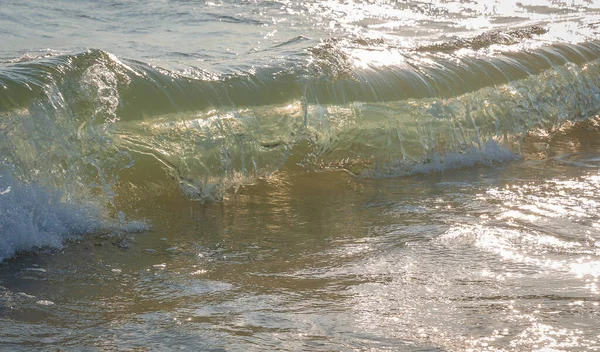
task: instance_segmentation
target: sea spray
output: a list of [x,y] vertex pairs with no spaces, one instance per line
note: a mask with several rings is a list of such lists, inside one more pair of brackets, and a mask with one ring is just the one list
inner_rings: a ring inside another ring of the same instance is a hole
[[10,257],[18,251],[30,250],[37,247],[47,247],[60,248],[65,240],[82,234],[95,233],[106,230],[108,226],[102,221],[101,209],[91,203],[83,204],[70,204],[62,201],[60,192],[51,192],[38,185],[28,185],[15,180],[8,173],[2,173],[0,177],[0,235],[0,261]]

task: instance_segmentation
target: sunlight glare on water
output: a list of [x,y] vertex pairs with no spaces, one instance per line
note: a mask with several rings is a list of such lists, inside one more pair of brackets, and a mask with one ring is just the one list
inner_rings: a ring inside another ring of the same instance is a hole
[[397,1],[289,0],[273,1],[187,1],[169,0],[84,2],[73,0],[4,0],[0,12],[0,260],[0,351],[125,351],[594,351],[600,347],[600,80],[600,5],[589,0]]

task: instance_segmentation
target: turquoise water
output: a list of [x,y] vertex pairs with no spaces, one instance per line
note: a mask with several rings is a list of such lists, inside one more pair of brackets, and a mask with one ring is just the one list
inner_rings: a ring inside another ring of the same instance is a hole
[[600,218],[597,211],[600,194],[600,84],[599,7],[595,3],[538,1],[502,2],[270,1],[224,2],[186,1],[26,2],[5,1],[0,8],[0,252],[0,346],[2,350],[145,351],[193,350],[504,351],[567,351],[599,349]]

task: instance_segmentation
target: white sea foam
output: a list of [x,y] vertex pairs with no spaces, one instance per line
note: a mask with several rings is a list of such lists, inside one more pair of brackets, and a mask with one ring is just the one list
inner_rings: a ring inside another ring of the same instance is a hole
[[496,163],[500,163],[518,159],[518,155],[512,152],[495,141],[490,139],[479,148],[474,146],[462,153],[451,153],[441,156],[435,156],[431,162],[416,165],[410,169],[410,173],[415,174],[421,174],[433,172],[440,172],[448,170],[473,166],[477,164],[486,165],[490,165]]
[[60,248],[65,240],[85,234],[120,231],[125,232],[138,232],[149,228],[144,222],[123,222],[119,223],[105,218],[100,208],[92,204],[75,204],[64,202],[59,192],[52,192],[38,185],[21,183],[13,178],[8,174],[0,174],[0,261],[9,258],[19,251],[26,251],[44,247]]
[[491,165],[519,159],[519,155],[513,152],[491,139],[479,147],[474,146],[464,151],[449,153],[441,155],[437,154],[425,161],[419,162],[400,160],[389,163],[381,167],[363,172],[360,176],[372,178],[397,177],[418,174],[428,174],[434,172],[442,172],[448,170],[470,167],[478,164],[483,165]]

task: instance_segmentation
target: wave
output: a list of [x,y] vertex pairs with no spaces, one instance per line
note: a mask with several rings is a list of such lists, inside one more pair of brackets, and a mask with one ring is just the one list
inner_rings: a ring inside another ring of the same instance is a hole
[[[380,41],[329,39],[283,63],[233,70],[228,73],[216,73],[192,67],[176,72],[97,50],[73,54],[52,54],[0,62],[0,226],[0,260],[12,256],[17,251],[46,246],[59,247],[64,240],[80,234],[142,230],[149,228],[144,222],[126,221],[122,208],[140,197],[125,194],[158,177],[175,180],[172,188],[190,198],[205,201],[221,200],[229,190],[269,176],[281,169],[344,170],[358,177],[389,177],[441,171],[478,164],[490,164],[518,158],[529,132],[556,130],[566,122],[586,121],[600,111],[600,43],[558,44],[537,49],[488,55],[458,53],[465,47],[397,50]],[[123,174],[131,186],[122,185]]]
[[[333,38],[309,49],[307,55],[299,55],[298,60],[282,65],[234,69],[232,73],[214,73],[192,67],[181,72],[175,72],[133,60],[121,60],[114,55],[98,50],[94,50],[74,55],[42,56],[32,60],[28,57],[15,63],[5,62],[0,71],[0,87],[4,88],[0,100],[0,112],[26,106],[43,95],[48,86],[58,86],[66,92],[65,97],[75,96],[89,100],[93,97],[82,97],[95,82],[84,81],[100,69],[103,75],[94,78],[118,91],[120,99],[115,111],[121,119],[132,120],[161,114],[229,107],[243,107],[285,103],[294,99],[303,99],[310,104],[343,104],[355,101],[375,102],[430,98],[447,98],[471,92],[489,86],[500,85],[541,73],[546,70],[567,64],[583,65],[600,58],[600,43],[596,41],[574,44],[561,43],[533,50],[508,52],[498,55],[450,55],[438,52],[435,45],[429,50],[423,46],[411,51],[397,50],[379,41]],[[457,49],[451,42],[438,44]],[[524,33],[543,29],[532,27]],[[466,42],[478,42],[476,37]],[[488,34],[494,38],[500,34]]]
[[548,29],[540,26],[532,26],[528,27],[501,31],[493,31],[484,33],[471,38],[457,38],[451,41],[443,42],[422,46],[417,48],[417,51],[434,52],[452,52],[460,49],[467,48],[477,50],[484,48],[488,48],[493,45],[512,45],[517,44],[526,39],[530,39],[548,32]]
[[[533,129],[553,130],[566,121],[584,120],[597,114],[600,107],[600,43],[558,44],[525,51],[512,51],[491,55],[464,55],[446,50],[395,50],[381,41],[330,39],[282,64],[235,70],[229,73],[213,73],[195,67],[177,72],[123,58],[98,50],[0,64],[0,152],[2,164],[12,166],[14,180],[61,191],[66,202],[75,202],[92,197],[103,207],[114,207],[115,188],[124,169],[144,170],[140,176],[166,172],[176,180],[182,192],[192,198],[210,200],[221,199],[227,190],[298,164],[307,169],[342,169],[362,177],[391,176],[440,170],[480,163],[494,163],[518,156],[524,136]],[[161,167],[148,170],[143,164],[148,155],[159,161]],[[509,33],[513,36],[534,34],[543,30],[535,28],[529,31]]]

